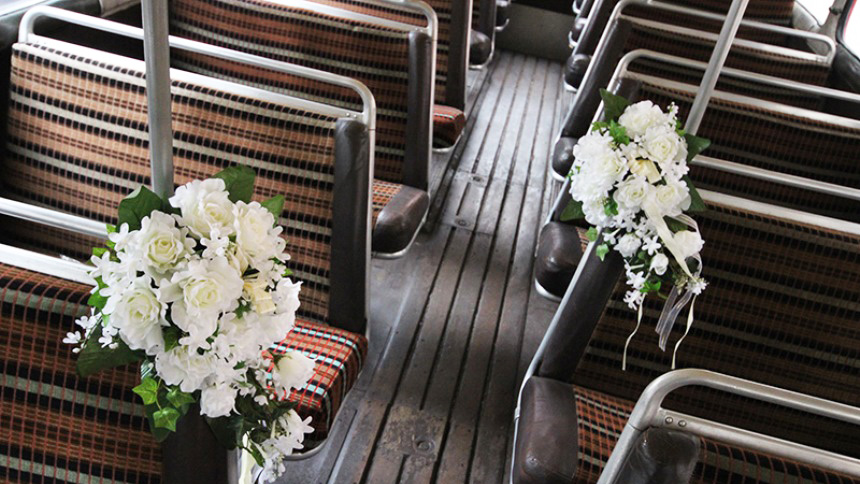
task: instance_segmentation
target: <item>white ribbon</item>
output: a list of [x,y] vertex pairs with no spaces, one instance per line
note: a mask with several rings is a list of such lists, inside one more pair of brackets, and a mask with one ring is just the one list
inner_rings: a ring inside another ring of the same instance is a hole
[[[643,211],[648,219],[653,225],[663,244],[675,259],[678,264],[691,281],[699,279],[703,265],[699,253],[692,257],[697,263],[696,274],[691,273],[681,250],[675,240],[674,235],[659,212],[656,206],[649,200],[642,205]],[[688,302],[696,300],[691,290],[676,286],[674,287],[665,303],[655,329],[659,336],[659,346],[661,350],[665,351],[670,334],[678,315]],[[679,339],[674,348],[672,362],[672,369],[675,369],[676,354],[681,343],[689,332],[694,319],[693,304],[691,304],[684,335]],[[622,361],[622,370],[626,370],[626,357],[629,344],[639,328],[642,316],[642,303],[640,303],[638,312],[637,325],[626,341]],[[686,225],[695,231],[699,231],[697,223],[689,216],[681,214],[672,218]]]

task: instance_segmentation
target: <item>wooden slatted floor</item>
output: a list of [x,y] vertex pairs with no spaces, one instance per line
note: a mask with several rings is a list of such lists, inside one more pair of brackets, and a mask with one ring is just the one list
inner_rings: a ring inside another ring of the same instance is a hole
[[397,260],[373,260],[370,353],[364,372],[339,415],[334,433],[314,457],[292,464],[282,483],[499,483],[507,480],[512,432],[512,417],[521,378],[556,307],[536,294],[531,280],[537,233],[554,194],[547,170],[547,159],[562,110],[569,100],[561,85],[561,65],[544,60],[500,51],[488,70],[471,74],[472,92],[466,136],[452,153],[435,155],[433,181],[434,200],[425,230],[405,257]]

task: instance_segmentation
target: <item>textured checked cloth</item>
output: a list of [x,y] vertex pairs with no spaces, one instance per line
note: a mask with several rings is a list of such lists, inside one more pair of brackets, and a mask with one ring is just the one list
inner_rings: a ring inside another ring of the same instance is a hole
[[[703,275],[710,284],[695,303],[695,323],[677,353],[677,368],[701,368],[860,407],[860,288],[860,236],[711,203],[709,210],[696,216],[705,242],[702,258],[704,262]],[[662,308],[662,300],[656,297],[646,299],[642,328],[631,341],[627,354],[627,371],[620,371],[625,342],[636,323],[636,315],[622,302],[626,284],[622,279],[604,312],[572,377],[576,385],[632,402],[637,399],[647,384],[670,369],[673,346],[683,332],[685,312],[680,317],[665,353],[659,350],[654,326]],[[665,405],[670,409],[860,458],[860,442],[844,423],[701,388],[686,388],[672,394]]]
[[459,138],[465,126],[466,120],[465,115],[461,110],[446,106],[435,105],[433,112],[433,137],[435,146],[444,147],[453,146]]
[[[143,63],[52,41],[51,47],[16,44],[13,50],[6,170],[3,182],[6,196],[105,222],[114,222],[119,201],[139,185],[149,184],[147,117]],[[334,165],[334,130],[337,119],[173,80],[174,161],[177,185],[207,177],[232,164],[244,164],[257,170],[256,199],[283,194],[287,199],[280,223],[284,226],[293,273],[303,282],[301,315],[312,320],[328,320],[330,247]],[[45,252],[87,258],[91,248],[102,242],[16,221],[2,234],[6,241]]]
[[367,353],[367,339],[363,336],[314,322],[298,320],[294,329],[290,331],[283,341],[272,347],[272,353],[279,354],[297,351],[316,361],[315,373],[309,382],[301,389],[292,391],[288,399],[298,404],[297,412],[303,417],[311,416],[314,432],[307,436],[306,446],[312,446],[325,438],[348,390],[354,385],[362,366]]
[[5,265],[0,265],[0,419],[0,481],[21,483],[100,482],[154,484],[160,482],[161,464],[160,446],[150,436],[143,407],[132,389],[139,381],[137,367],[129,367],[102,372],[89,378],[78,377],[75,370],[76,354],[62,340],[68,332],[77,330],[74,319],[89,312],[86,303],[92,287]]
[[[301,65],[353,78],[365,84],[373,94],[377,107],[376,146],[374,176],[384,181],[399,183],[403,182],[407,135],[409,68],[409,31],[391,29],[266,0],[171,0],[171,34],[272,59]],[[362,101],[358,94],[350,89],[269,70],[191,53],[176,53],[174,65],[190,71],[308,99],[361,111]]]
[[[700,437],[700,451],[699,460],[689,484],[741,484],[765,482],[773,484],[820,483],[856,484],[857,480],[816,467]],[[578,465],[574,482],[578,484],[596,483],[616,444],[635,403],[579,387],[574,387],[576,401],[578,444],[577,454]]]
[[[832,121],[815,119],[821,113],[799,110],[797,115],[784,114],[769,106],[754,106],[745,102],[729,101],[716,92],[711,99],[698,134],[711,140],[711,145],[704,154],[710,157],[773,171],[856,188],[860,186],[860,166],[857,162],[857,147],[860,140],[860,129],[840,125]],[[860,221],[860,204],[856,201],[697,166],[691,166],[691,177],[699,187],[852,221]],[[695,94],[658,85],[649,79],[642,83],[641,98],[650,100],[664,108],[673,102],[679,107],[679,117],[685,118]]]
[[[789,26],[791,25],[792,14],[795,2],[792,0],[751,0],[748,5],[743,17],[755,20]],[[725,14],[727,13],[731,4],[731,0],[672,0],[667,3],[679,5],[699,10],[705,10]]]

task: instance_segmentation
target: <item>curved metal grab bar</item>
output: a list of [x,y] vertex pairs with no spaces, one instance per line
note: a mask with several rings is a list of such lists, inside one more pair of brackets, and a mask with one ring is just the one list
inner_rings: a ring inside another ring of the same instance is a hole
[[95,285],[95,281],[88,275],[89,267],[79,262],[55,257],[7,245],[0,243],[0,263],[22,268],[88,285]]
[[68,231],[95,237],[106,238],[108,234],[105,224],[79,216],[0,197],[0,214],[35,222]]
[[653,380],[641,394],[599,479],[598,484],[609,484],[617,482],[626,457],[642,433],[650,427],[661,427],[675,424],[673,428],[699,435],[716,438],[729,444],[741,445],[797,461],[812,463],[819,467],[836,472],[860,477],[860,460],[758,433],[665,410],[661,405],[669,394],[678,389],[690,386],[701,386],[825,417],[860,426],[860,408],[711,371],[698,369],[683,369],[667,373]]

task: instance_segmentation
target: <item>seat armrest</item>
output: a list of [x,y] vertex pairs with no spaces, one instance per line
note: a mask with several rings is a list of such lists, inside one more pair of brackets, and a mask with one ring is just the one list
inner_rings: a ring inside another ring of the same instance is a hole
[[513,479],[513,484],[559,484],[572,482],[577,468],[577,424],[575,398],[572,386],[555,380],[532,376],[523,387],[520,418],[518,422]]

